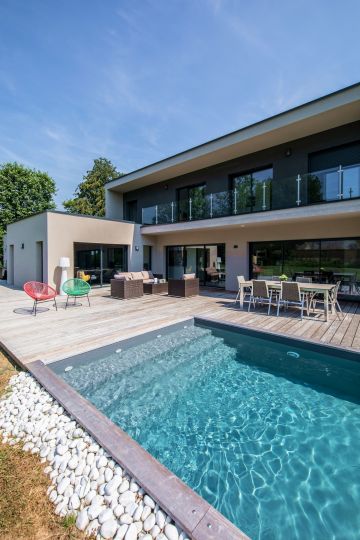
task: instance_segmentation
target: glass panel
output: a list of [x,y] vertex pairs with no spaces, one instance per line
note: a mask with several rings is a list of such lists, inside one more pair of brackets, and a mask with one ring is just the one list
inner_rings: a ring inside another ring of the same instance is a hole
[[282,262],[283,258],[282,251],[282,242],[257,242],[252,244],[251,245],[251,276],[256,279],[266,278],[270,279],[274,276],[280,276],[282,273]]
[[347,239],[325,240],[321,240],[321,271],[328,276],[328,279],[333,282],[341,281],[340,292],[353,295],[360,295],[360,238],[355,239]]
[[257,171],[252,173],[252,181],[253,211],[268,210],[270,209],[270,194],[272,174],[273,173],[272,169],[263,169],[265,170]]
[[331,170],[314,172],[307,175],[302,175],[302,178],[307,186],[307,197],[301,202],[304,204],[313,204],[326,201],[338,200],[339,188],[339,175],[337,171],[333,169]]
[[180,246],[171,246],[167,248],[167,264],[168,278],[179,279],[183,276],[184,272],[185,263],[184,254],[184,247]]
[[356,165],[349,167],[344,167],[343,174],[343,198],[346,199],[360,197],[360,165]]
[[205,245],[205,264],[204,281],[206,286],[210,286],[221,287],[225,288],[226,269],[225,254],[225,244],[218,245]]
[[171,223],[173,218],[176,214],[176,212],[175,207],[173,211],[171,203],[164,203],[159,205],[158,204],[157,213],[157,220],[158,224],[160,224]]
[[206,211],[206,204],[205,193],[206,185],[196,186],[189,189],[189,199],[191,199],[191,219],[195,220],[198,219],[204,219],[206,216],[205,209]]
[[252,207],[252,190],[251,186],[252,184],[251,175],[246,175],[237,177],[233,178],[234,196],[234,211],[236,214],[249,213]]
[[153,206],[151,207],[147,207],[142,209],[142,223],[150,225],[151,224],[156,224],[156,208],[157,207]]
[[283,243],[284,256],[283,273],[293,280],[295,280],[297,276],[306,276],[311,277],[313,281],[322,281],[319,275],[320,261],[320,241],[288,241]]
[[[271,185],[271,209],[275,210],[285,208],[292,208],[297,206],[297,187],[296,176],[285,178],[277,178],[272,180]],[[300,195],[300,200],[304,201],[304,196]],[[299,185],[302,187],[302,184]]]
[[[214,193],[212,197],[212,217],[218,217],[227,216],[232,214],[232,206],[233,200],[231,191],[223,191],[225,192]],[[210,215],[210,210],[209,213]]]

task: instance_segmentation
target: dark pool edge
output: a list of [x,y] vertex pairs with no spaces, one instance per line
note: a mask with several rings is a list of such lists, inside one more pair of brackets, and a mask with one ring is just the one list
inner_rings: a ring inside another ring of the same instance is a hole
[[194,316],[194,321],[196,325],[211,329],[218,329],[231,331],[236,333],[264,339],[270,339],[274,342],[285,344],[290,346],[294,346],[294,341],[299,347],[310,349],[323,354],[327,353],[333,356],[339,356],[348,360],[360,362],[360,351],[350,349],[326,343],[320,343],[295,336],[293,337],[280,334],[267,330],[250,328],[247,326],[236,323],[233,323],[216,319],[199,316]]
[[41,360],[28,363],[25,367],[34,377],[64,408],[131,476],[135,478],[148,494],[155,499],[158,503],[187,534],[194,540],[250,540],[246,535],[229,521],[225,517],[146,451],[135,441],[45,365]]

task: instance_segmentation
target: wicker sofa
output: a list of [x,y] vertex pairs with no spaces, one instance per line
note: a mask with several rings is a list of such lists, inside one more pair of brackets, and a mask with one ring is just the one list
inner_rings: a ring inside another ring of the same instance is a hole
[[139,297],[143,295],[143,283],[153,283],[154,279],[157,275],[154,276],[151,271],[142,271],[140,272],[124,272],[115,274],[114,279],[111,280],[111,296],[116,298],[127,299]]

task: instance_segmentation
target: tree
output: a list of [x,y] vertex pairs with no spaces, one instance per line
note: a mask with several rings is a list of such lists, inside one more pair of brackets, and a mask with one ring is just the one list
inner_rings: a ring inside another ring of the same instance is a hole
[[47,173],[28,168],[15,162],[0,165],[0,263],[3,258],[3,238],[6,231],[6,226],[13,222],[30,216],[37,213],[56,208],[53,198],[56,192],[56,186],[54,181]]
[[123,175],[117,171],[115,166],[108,159],[100,157],[94,160],[93,168],[87,172],[83,179],[76,189],[73,199],[69,199],[63,203],[65,209],[70,213],[98,216],[105,216],[105,192],[104,185],[110,181]]

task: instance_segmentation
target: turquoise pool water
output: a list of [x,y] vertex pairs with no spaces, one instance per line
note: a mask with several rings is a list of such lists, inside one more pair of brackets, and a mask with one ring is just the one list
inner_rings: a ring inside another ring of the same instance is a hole
[[55,368],[65,380],[135,439],[152,454],[253,539],[279,540],[304,539],[359,539],[360,530],[360,364],[301,348],[226,331],[189,326],[105,357],[76,366],[71,371]]

